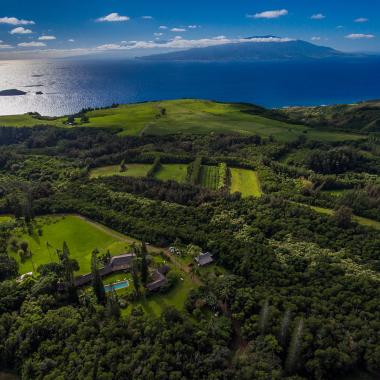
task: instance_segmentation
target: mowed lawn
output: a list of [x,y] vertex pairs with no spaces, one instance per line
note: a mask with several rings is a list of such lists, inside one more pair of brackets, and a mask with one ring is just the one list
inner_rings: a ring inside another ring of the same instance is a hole
[[23,241],[27,242],[32,253],[32,258],[21,263],[18,253],[9,249],[10,254],[19,262],[20,268],[19,273],[34,272],[39,265],[58,261],[56,249],[61,249],[65,240],[71,252],[71,257],[78,261],[80,268],[77,274],[89,273],[90,269],[92,250],[97,249],[101,252],[106,252],[108,249],[113,255],[125,253],[129,251],[129,246],[127,241],[127,237],[105,227],[88,221],[79,216],[71,215],[65,216],[52,216],[40,217],[36,219],[38,225],[42,230],[42,236],[40,236],[35,228],[32,237],[24,232],[19,231],[13,236],[19,243]]
[[199,182],[201,186],[214,190],[216,190],[218,187],[219,173],[218,168],[219,167],[215,166],[202,165],[201,167],[200,176]]
[[[87,127],[108,128],[117,131],[122,135],[140,136],[145,135],[189,134],[234,133],[245,135],[252,135],[257,134],[263,137],[275,136],[278,141],[291,141],[302,135],[308,138],[323,141],[340,141],[361,139],[366,136],[336,131],[321,130],[301,125],[291,124],[271,119],[255,114],[257,110],[252,106],[245,104],[221,103],[206,100],[186,99],[177,100],[121,105],[115,108],[91,111],[87,113],[89,119],[89,123],[81,124],[79,119],[75,119],[77,126]],[[30,127],[43,124],[59,127],[72,128],[76,127],[66,125],[67,117],[51,118],[47,120],[37,119],[30,115],[15,115],[13,116],[0,116],[0,126],[25,126]]]
[[132,307],[135,306],[141,305],[144,311],[148,314],[152,316],[156,317],[160,316],[165,309],[169,307],[174,307],[178,310],[183,311],[187,297],[191,290],[197,288],[197,285],[193,282],[188,274],[180,272],[180,278],[177,284],[169,291],[163,294],[159,294],[159,293],[151,295],[144,300],[130,304],[126,309],[122,310],[122,315],[128,315],[132,312]]
[[237,192],[241,193],[243,197],[254,196],[259,198],[262,194],[260,183],[257,172],[252,170],[237,168],[230,168],[231,174],[231,190],[230,188],[231,193]]
[[126,170],[122,172],[120,170],[120,165],[115,165],[96,168],[90,171],[90,178],[95,178],[111,176],[117,175],[121,176],[138,177],[145,177],[152,165],[150,164],[126,164]]
[[155,178],[159,180],[164,181],[172,180],[177,182],[182,183],[186,181],[187,171],[188,165],[186,164],[162,164],[160,167],[159,171],[155,174]]

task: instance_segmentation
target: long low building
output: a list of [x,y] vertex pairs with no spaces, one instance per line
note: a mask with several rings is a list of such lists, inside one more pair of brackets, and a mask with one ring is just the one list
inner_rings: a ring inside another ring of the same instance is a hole
[[[128,271],[131,269],[133,261],[136,255],[132,253],[133,254],[128,254],[113,256],[108,264],[99,270],[100,277],[104,277],[115,272]],[[152,282],[148,283],[146,287],[150,291],[154,291],[159,289],[167,283],[167,280],[165,275],[169,269],[163,267],[155,270],[152,276]],[[93,274],[89,272],[89,274],[82,275],[75,278],[74,282],[77,287],[88,285],[92,282]]]
[[[108,264],[104,267],[99,269],[99,273],[101,277],[103,277],[113,273],[126,270],[130,270],[133,260],[137,256],[134,254],[123,254],[125,255],[113,256]],[[74,280],[76,286],[80,287],[91,283],[93,277],[92,273],[79,276]]]

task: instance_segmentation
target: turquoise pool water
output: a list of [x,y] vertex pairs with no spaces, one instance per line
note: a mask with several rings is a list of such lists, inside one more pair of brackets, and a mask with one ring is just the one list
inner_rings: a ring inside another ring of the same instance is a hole
[[114,284],[110,285],[105,285],[104,288],[106,292],[109,292],[113,290],[117,291],[118,290],[125,288],[129,286],[129,281],[127,280]]

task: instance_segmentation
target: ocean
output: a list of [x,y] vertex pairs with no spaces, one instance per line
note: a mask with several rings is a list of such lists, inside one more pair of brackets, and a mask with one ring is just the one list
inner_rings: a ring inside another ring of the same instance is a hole
[[319,105],[357,102],[363,100],[380,98],[380,57],[368,57],[342,60],[328,60],[301,62],[241,62],[219,63],[181,62],[163,63],[113,59],[26,61],[0,61],[0,90],[17,89],[28,93],[20,96],[0,96],[0,115],[19,114],[30,112],[38,112],[43,115],[54,116],[71,114],[87,107],[102,107],[117,103],[128,103],[155,100],[186,98],[198,98],[232,102],[248,102],[272,108],[302,105]]

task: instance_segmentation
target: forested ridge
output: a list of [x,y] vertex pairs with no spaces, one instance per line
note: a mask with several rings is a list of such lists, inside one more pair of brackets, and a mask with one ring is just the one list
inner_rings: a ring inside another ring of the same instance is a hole
[[[276,137],[244,136],[228,134],[121,137],[107,130],[79,128],[65,129],[43,126],[34,128],[0,128],[0,214],[15,217],[0,224],[0,369],[18,374],[23,379],[269,379],[336,379],[359,369],[380,376],[380,234],[374,225],[380,218],[380,164],[379,137],[370,134],[363,140],[339,142],[313,141],[302,135],[291,142],[277,141]],[[89,292],[74,292],[69,286],[62,291],[59,284],[69,279],[74,263],[62,254],[60,263],[48,263],[36,269],[36,275],[23,281],[15,281],[20,275],[19,264],[10,253],[14,228],[32,229],[37,216],[67,213],[79,214],[129,236],[165,249],[172,245],[196,245],[213,254],[217,268],[214,272],[198,271],[199,283],[184,301],[184,311],[169,307],[158,317],[146,313],[135,303],[129,315],[120,315],[121,303],[111,294],[103,304]],[[244,168],[257,171],[263,193],[262,197],[246,197],[228,191],[229,167]],[[188,164],[187,176],[184,182],[158,180],[154,175],[162,165]],[[215,166],[222,179],[214,191],[199,184],[201,165]],[[91,178],[91,169],[119,164],[122,175]],[[153,165],[146,177],[128,177],[128,165],[137,163]],[[358,215],[375,221],[373,226],[357,223]],[[331,215],[316,212],[308,206],[331,209]]]

